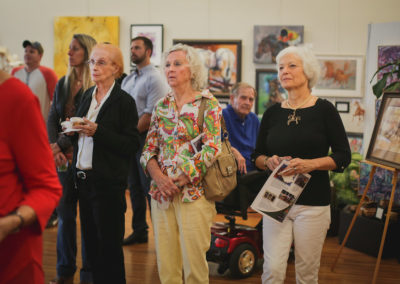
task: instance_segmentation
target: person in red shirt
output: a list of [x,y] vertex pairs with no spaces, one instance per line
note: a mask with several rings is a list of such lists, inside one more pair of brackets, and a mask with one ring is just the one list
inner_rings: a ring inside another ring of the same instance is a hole
[[51,214],[56,206],[61,195],[61,186],[58,179],[52,154],[48,142],[46,128],[41,113],[38,99],[27,86],[17,79],[0,70],[0,123],[1,127],[0,136],[0,282],[4,284],[37,283],[44,283],[44,275],[42,267],[42,233]]

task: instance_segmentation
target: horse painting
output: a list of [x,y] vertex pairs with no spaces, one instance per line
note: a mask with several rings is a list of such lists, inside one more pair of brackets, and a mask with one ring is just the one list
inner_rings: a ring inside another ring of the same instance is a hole
[[258,45],[257,50],[255,54],[255,56],[258,60],[260,58],[265,54],[269,54],[273,63],[276,63],[276,57],[279,52],[286,47],[289,46],[287,42],[284,42],[277,39],[276,35],[271,34],[263,38]]
[[230,89],[234,83],[236,78],[236,58],[234,54],[230,49],[226,48],[219,48],[214,52],[207,49],[197,48],[201,58],[205,66],[208,71],[208,77],[209,87],[210,91],[215,92],[222,92],[227,93]]
[[303,36],[304,26],[254,26],[254,62],[259,63],[276,63],[276,57],[279,52],[286,47],[303,43]]

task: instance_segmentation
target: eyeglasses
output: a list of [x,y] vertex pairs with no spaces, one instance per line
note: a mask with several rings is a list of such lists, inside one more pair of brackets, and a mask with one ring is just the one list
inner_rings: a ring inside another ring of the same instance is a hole
[[103,67],[107,65],[108,63],[104,60],[99,60],[97,61],[93,59],[92,59],[87,62],[90,66],[94,66],[96,65],[100,67]]

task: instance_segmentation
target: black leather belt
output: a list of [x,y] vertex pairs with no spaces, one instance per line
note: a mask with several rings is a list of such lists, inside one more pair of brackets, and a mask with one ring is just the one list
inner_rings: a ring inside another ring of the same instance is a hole
[[91,176],[92,172],[92,170],[83,170],[77,169],[77,178],[81,180],[85,180],[89,178]]

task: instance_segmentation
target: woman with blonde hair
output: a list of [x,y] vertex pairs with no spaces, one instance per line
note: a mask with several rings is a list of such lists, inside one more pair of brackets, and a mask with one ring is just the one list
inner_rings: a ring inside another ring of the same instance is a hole
[[[92,49],[96,42],[91,36],[84,34],[74,34],[70,44],[68,53],[69,61],[67,75],[61,78],[57,84],[48,118],[47,124],[50,144],[53,151],[54,159],[57,166],[59,179],[63,187],[63,196],[57,209],[58,219],[57,246],[57,278],[51,281],[50,284],[72,283],[76,267],[76,254],[77,250],[76,237],[77,193],[74,186],[74,181],[71,169],[72,154],[73,148],[70,139],[61,133],[62,129],[60,122],[64,121],[68,118],[75,116],[76,109],[79,107],[83,94],[93,83],[90,76],[90,70],[87,62]],[[80,277],[81,283],[88,283],[92,282],[92,278],[86,257],[86,251],[84,242],[82,242],[82,268],[80,272]]]
[[[216,212],[214,202],[205,198],[202,180],[210,163],[221,151],[221,129],[220,121],[222,112],[217,100],[209,91],[205,90],[206,72],[203,64],[196,50],[190,46],[179,44],[174,46],[166,52],[164,63],[164,72],[172,91],[157,103],[153,112],[150,125],[141,159],[142,166],[150,175],[152,179],[150,190],[151,198],[151,216],[154,229],[159,276],[162,284],[170,284],[182,283],[182,277],[187,284],[194,283],[209,283],[208,266],[206,259],[206,253],[210,245],[211,233],[210,228]],[[199,108],[203,100],[207,106],[204,112],[203,130],[201,133],[198,123]],[[198,143],[191,143],[195,139],[201,141],[201,146],[195,149],[193,145]]]

